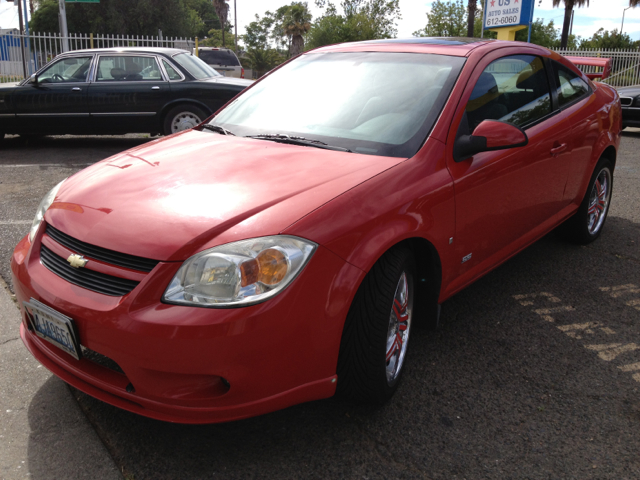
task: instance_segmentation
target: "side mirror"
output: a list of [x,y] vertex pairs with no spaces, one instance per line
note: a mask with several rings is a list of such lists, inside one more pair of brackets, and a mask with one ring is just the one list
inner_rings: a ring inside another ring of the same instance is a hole
[[38,78],[36,73],[32,74],[28,81],[29,84],[32,84],[37,86],[38,82]]
[[517,126],[496,120],[483,120],[475,129],[471,135],[459,135],[456,139],[453,155],[456,162],[461,162],[469,158],[478,153],[512,148],[525,146],[528,142],[528,138],[525,132]]

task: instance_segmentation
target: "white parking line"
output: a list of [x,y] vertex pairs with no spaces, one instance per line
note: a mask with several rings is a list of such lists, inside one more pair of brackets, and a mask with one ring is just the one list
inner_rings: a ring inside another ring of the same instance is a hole
[[634,343],[627,344],[625,345],[617,343],[612,343],[614,344],[585,345],[585,348],[596,351],[598,352],[598,356],[603,360],[607,361],[611,361],[621,354],[627,352],[634,351],[640,349],[640,347]]
[[0,225],[28,225],[32,223],[34,221],[30,220],[9,220],[7,221],[0,221]]

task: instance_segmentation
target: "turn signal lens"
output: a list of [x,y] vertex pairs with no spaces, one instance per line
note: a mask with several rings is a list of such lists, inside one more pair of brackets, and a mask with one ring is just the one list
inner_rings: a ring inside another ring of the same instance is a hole
[[284,279],[289,269],[289,268],[286,256],[281,252],[274,248],[270,248],[259,253],[256,259],[259,266],[259,272],[258,281],[266,285],[275,286]]
[[260,268],[257,259],[252,259],[244,262],[240,265],[241,279],[241,287],[245,287],[252,284],[256,283],[258,281]]

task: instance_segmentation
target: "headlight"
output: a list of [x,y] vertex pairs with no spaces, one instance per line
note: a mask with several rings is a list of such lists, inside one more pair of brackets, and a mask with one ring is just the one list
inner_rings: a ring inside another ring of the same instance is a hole
[[244,306],[261,302],[276,295],[287,287],[302,269],[310,258],[317,247],[315,243],[295,237],[287,236],[270,236],[236,242],[212,248],[199,253],[185,261],[169,285],[163,297],[163,301],[168,303],[216,308],[217,307]]
[[58,191],[66,179],[59,183],[48,192],[42,200],[38,208],[29,233],[29,238],[30,242],[33,242],[33,239],[43,219],[46,212],[53,202],[56,196]]

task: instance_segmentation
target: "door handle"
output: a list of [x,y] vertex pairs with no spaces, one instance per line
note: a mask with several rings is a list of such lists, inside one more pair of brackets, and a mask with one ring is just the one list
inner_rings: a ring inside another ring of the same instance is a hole
[[567,145],[566,142],[555,147],[550,150],[551,155],[554,156],[559,154],[563,152],[567,149]]
[[160,90],[160,87],[158,86],[154,86],[150,89],[155,90]]
[[80,91],[83,90],[79,87],[74,87],[73,86],[72,91]]

